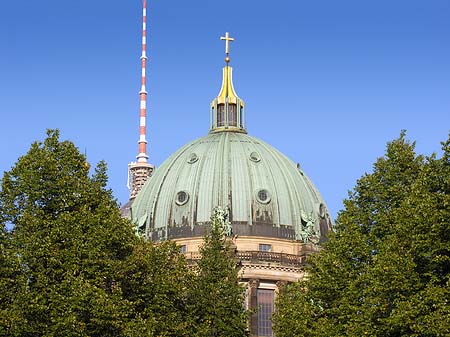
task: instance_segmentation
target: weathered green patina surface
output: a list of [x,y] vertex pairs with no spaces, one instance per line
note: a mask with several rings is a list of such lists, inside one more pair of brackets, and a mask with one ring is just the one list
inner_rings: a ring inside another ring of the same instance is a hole
[[184,146],[167,159],[154,173],[137,197],[132,206],[132,219],[145,230],[148,237],[154,240],[182,237],[201,236],[205,225],[209,222],[214,208],[219,205],[230,209],[230,218],[234,234],[289,238],[306,241],[318,239],[328,231],[331,223],[324,201],[308,177],[298,168],[296,164],[270,145],[245,133],[233,132],[215,132],[191,142]]

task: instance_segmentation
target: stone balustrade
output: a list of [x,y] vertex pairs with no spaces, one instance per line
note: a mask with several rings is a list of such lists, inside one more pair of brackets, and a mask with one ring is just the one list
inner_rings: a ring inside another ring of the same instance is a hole
[[[305,264],[306,260],[306,255],[299,255],[276,252],[260,251],[237,251],[235,257],[241,264],[252,263],[268,263],[277,264],[282,266],[299,267]],[[200,252],[189,252],[185,254],[186,258],[189,264],[193,264],[201,258]]]

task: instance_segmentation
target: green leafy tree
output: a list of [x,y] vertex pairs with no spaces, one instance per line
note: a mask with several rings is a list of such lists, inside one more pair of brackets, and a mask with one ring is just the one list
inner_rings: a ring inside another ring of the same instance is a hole
[[114,271],[118,263],[131,253],[136,238],[129,223],[120,217],[117,204],[112,198],[111,191],[106,189],[106,165],[102,162],[96,167],[94,176],[89,177],[89,168],[85,158],[70,141],[59,141],[59,131],[49,130],[45,142],[35,142],[27,154],[20,158],[12,169],[4,174],[0,196],[0,212],[3,222],[13,224],[11,244],[20,263],[24,277],[16,280],[26,282],[22,286],[23,290],[14,299],[11,308],[20,313],[21,324],[16,325],[13,332],[23,336],[113,336],[118,334],[127,304],[122,298],[120,289],[114,286]]
[[125,331],[125,336],[168,336],[187,337],[192,335],[188,325],[189,319],[188,312],[186,308],[187,289],[191,284],[193,273],[187,268],[186,261],[178,246],[172,242],[166,241],[156,245],[141,239],[136,245],[132,254],[124,261],[120,276],[120,285],[124,297],[131,303]]
[[[389,304],[393,309],[383,323],[391,330],[403,335],[422,336],[450,336],[450,138],[442,145],[443,155],[438,160],[435,155],[428,158],[417,178],[417,182],[411,190],[394,222],[398,231],[386,241],[386,248],[394,251],[401,263],[409,265],[409,277],[406,277],[410,284],[409,291],[403,292]],[[394,273],[389,270],[386,277]]]
[[19,316],[13,306],[14,300],[23,290],[22,288],[25,284],[24,276],[20,266],[20,262],[18,257],[14,253],[11,242],[11,234],[7,231],[5,226],[0,222],[0,336],[11,336],[10,332],[14,330],[15,326],[22,323]]
[[449,140],[443,145],[443,157],[437,160],[434,155],[428,158],[415,154],[414,145],[405,140],[403,132],[400,138],[388,144],[386,155],[375,162],[373,172],[362,177],[345,202],[345,210],[339,214],[335,231],[320,253],[310,259],[311,266],[308,271],[308,279],[288,286],[282,291],[277,304],[277,311],[274,317],[275,330],[278,337],[291,336],[446,336],[450,334],[449,307],[449,267],[450,245],[449,230],[450,188]]
[[[186,307],[187,289],[192,279],[192,272],[187,268],[184,257],[174,243],[167,242],[155,245],[136,236],[133,226],[128,220],[122,218],[111,191],[107,189],[106,163],[100,162],[91,177],[86,159],[70,141],[59,141],[59,131],[49,130],[45,141],[33,143],[28,153],[19,159],[13,168],[4,174],[0,198],[0,336],[191,336],[187,327],[190,321]],[[13,226],[12,233],[5,230],[5,223]]]
[[235,250],[225,234],[229,232],[229,224],[226,211],[220,208],[216,208],[212,217],[212,223],[211,230],[204,237],[204,245],[200,248],[201,258],[197,264],[196,276],[188,292],[189,313],[191,321],[192,336],[208,336],[234,337],[245,336],[247,325],[247,313],[243,305],[245,288],[239,284],[238,269],[234,258]]

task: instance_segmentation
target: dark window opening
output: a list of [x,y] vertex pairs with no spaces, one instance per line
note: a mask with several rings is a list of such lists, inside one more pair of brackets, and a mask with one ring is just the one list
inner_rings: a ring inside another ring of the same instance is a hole
[[237,126],[237,108],[235,104],[230,104],[228,107],[228,118],[229,126]]
[[254,162],[259,162],[261,159],[260,155],[256,152],[252,152],[250,155],[250,160],[252,160]]
[[243,128],[243,110],[242,106],[239,110],[240,116],[240,127]]
[[271,317],[273,312],[274,306],[274,290],[264,289],[258,289],[257,292],[258,317],[258,336],[273,336],[272,325]]
[[197,157],[196,153],[192,153],[189,155],[188,162],[190,164],[192,164],[196,162],[197,160],[198,162],[198,155]]
[[272,251],[272,245],[270,244],[259,244],[259,251],[269,252]]
[[264,189],[262,189],[258,191],[257,196],[257,200],[261,203],[266,204],[270,202],[270,196],[268,191]]
[[218,105],[217,114],[217,125],[218,127],[226,125],[225,124],[225,106],[224,104],[220,104]]
[[188,193],[184,191],[181,191],[177,193],[176,198],[176,203],[179,205],[183,205],[187,202],[189,197]]

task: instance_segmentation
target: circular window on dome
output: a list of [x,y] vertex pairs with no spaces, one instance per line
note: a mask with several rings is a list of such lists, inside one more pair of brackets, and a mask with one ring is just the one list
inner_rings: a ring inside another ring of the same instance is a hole
[[260,155],[256,152],[252,152],[250,155],[250,160],[254,162],[259,162],[261,159]]
[[190,164],[192,164],[198,161],[199,158],[198,157],[196,153],[191,153],[188,158],[188,161],[186,161]]
[[256,196],[258,201],[259,202],[265,204],[269,203],[270,201],[270,196],[269,192],[265,189],[262,189],[258,191]]
[[177,205],[181,205],[179,206],[186,204],[189,199],[189,195],[188,193],[184,191],[181,191],[177,193],[176,197],[176,201]]

